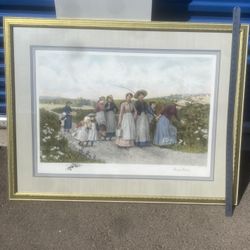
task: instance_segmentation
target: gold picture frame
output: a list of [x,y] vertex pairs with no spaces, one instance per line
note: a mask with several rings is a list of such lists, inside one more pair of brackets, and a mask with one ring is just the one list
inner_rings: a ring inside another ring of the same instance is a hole
[[[18,152],[22,144],[17,145],[17,138],[24,125],[25,121],[18,123],[21,113],[17,110],[17,106],[22,98],[17,99],[17,90],[20,79],[16,69],[21,65],[15,64],[16,58],[21,57],[20,49],[17,45],[20,40],[23,30],[27,30],[27,34],[35,30],[40,30],[42,35],[47,30],[53,32],[70,31],[72,36],[77,36],[76,31],[85,30],[89,30],[93,33],[97,30],[105,31],[108,33],[111,31],[123,31],[130,32],[132,37],[134,32],[138,31],[142,32],[151,32],[160,37],[161,33],[171,32],[185,36],[192,41],[192,35],[196,40],[199,35],[207,37],[212,33],[211,39],[216,38],[216,34],[224,34],[230,42],[230,36],[232,32],[232,25],[223,24],[181,23],[150,22],[136,21],[82,20],[64,19],[41,19],[13,18],[9,17],[4,19],[4,39],[5,53],[6,75],[7,109],[8,123],[8,145],[9,199],[14,200],[49,200],[90,201],[153,202],[161,202],[191,204],[225,204],[225,198],[223,192],[225,183],[221,183],[221,193],[217,197],[211,194],[205,195],[192,194],[184,195],[153,194],[149,187],[152,186],[152,190],[158,188],[157,180],[149,184],[143,184],[143,180],[137,180],[140,184],[139,189],[150,189],[144,194],[135,193],[131,195],[126,192],[119,194],[111,192],[101,193],[100,189],[94,190],[94,194],[90,192],[88,188],[84,187],[86,191],[77,193],[74,189],[68,193],[63,191],[66,187],[62,189],[58,188],[58,192],[38,191],[26,191],[26,187],[22,188],[22,181],[20,176],[23,170],[19,168],[24,151]],[[246,25],[241,25],[240,32],[240,42],[238,71],[237,88],[235,103],[234,136],[234,204],[238,204],[239,175],[240,171],[240,158],[244,100],[245,82],[246,63],[248,32],[249,27]],[[30,178],[35,178],[39,179],[39,186],[47,178],[51,186],[53,177],[38,177],[32,175]],[[33,113],[29,110],[25,115],[29,125],[32,121]],[[224,52],[221,52],[223,59],[228,65],[231,57]],[[124,182],[119,183],[119,180],[111,180],[117,184],[112,184],[110,188],[115,185],[129,185]],[[222,105],[225,100],[219,101],[220,109],[221,113],[224,107],[224,113],[227,107]],[[105,182],[108,178],[100,179],[100,186],[110,185]],[[65,182],[64,186],[69,186],[69,181],[64,177],[59,180]],[[224,71],[218,73],[223,75],[228,74],[225,79],[229,79],[229,71],[226,73],[226,66]],[[225,176],[218,176],[215,178],[225,182]],[[96,178],[85,179],[90,183],[96,181]],[[32,95],[32,91],[24,97],[30,99]],[[32,144],[34,141],[31,136],[27,141]],[[30,76],[30,72],[26,72],[28,80]],[[219,142],[225,142],[225,138],[221,138]],[[225,165],[221,171],[221,173],[225,173]],[[174,180],[166,180],[166,182],[174,183]],[[131,184],[135,183],[137,179],[132,179]],[[28,93],[22,93],[18,92],[18,95],[25,95]],[[32,155],[28,152],[27,157],[32,158]],[[218,161],[214,168],[219,168]],[[219,93],[219,100],[223,94]],[[37,45],[42,45],[36,40]],[[212,179],[206,181],[212,183]],[[166,188],[162,185],[161,190]],[[230,85],[228,80],[226,86]],[[58,181],[59,177],[53,180]],[[53,40],[49,45],[53,45]],[[202,48],[206,48],[206,43]],[[227,52],[229,51],[231,44],[228,48]],[[30,59],[30,55],[27,55],[28,59]],[[159,184],[165,180],[160,180]],[[192,182],[190,180],[182,182]],[[29,47],[35,44],[29,44]],[[29,152],[30,146],[27,146]],[[179,47],[184,46],[178,44]]]

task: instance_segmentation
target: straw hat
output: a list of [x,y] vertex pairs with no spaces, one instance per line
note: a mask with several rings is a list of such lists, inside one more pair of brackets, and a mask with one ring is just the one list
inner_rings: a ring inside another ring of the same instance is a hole
[[142,94],[144,97],[147,96],[147,91],[145,90],[139,90],[135,93],[134,98],[136,98],[136,100],[139,96],[140,95]]

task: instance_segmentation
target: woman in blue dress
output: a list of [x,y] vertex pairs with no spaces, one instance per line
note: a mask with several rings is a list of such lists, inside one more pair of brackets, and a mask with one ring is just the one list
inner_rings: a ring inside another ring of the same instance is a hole
[[64,115],[63,120],[64,118],[64,130],[65,132],[69,132],[72,127],[72,110],[70,106],[71,102],[67,102],[63,110]]
[[176,105],[172,104],[165,107],[157,123],[154,138],[154,144],[159,146],[172,145],[177,143],[177,131],[176,127],[172,124],[172,118],[175,116],[178,120],[177,116],[177,112]]

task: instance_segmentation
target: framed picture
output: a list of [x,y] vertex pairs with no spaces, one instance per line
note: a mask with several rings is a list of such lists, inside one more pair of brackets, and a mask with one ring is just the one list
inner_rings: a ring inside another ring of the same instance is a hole
[[[77,200],[167,202],[225,204],[226,139],[232,26],[223,24],[202,24],[89,20],[67,20],[7,18],[4,21],[9,140],[8,152],[9,166],[9,199]],[[248,26],[242,24],[240,34],[239,69],[237,89],[235,95],[234,146],[234,203],[238,200],[239,171],[246,62]]]

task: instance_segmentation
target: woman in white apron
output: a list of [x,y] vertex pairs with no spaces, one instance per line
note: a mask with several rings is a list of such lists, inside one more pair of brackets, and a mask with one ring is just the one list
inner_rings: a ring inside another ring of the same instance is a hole
[[118,126],[120,133],[121,134],[117,135],[116,144],[120,147],[126,147],[124,148],[132,147],[134,146],[134,142],[136,137],[135,122],[136,110],[134,105],[132,102],[133,93],[129,93],[127,94],[126,95],[126,101],[121,104],[119,117]]

